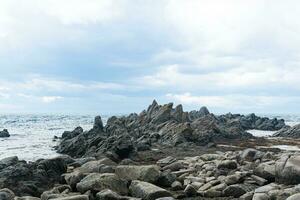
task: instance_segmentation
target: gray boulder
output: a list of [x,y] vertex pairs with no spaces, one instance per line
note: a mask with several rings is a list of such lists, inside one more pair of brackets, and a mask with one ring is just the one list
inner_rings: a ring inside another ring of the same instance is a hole
[[234,184],[236,185],[231,185],[224,189],[223,192],[225,196],[231,196],[237,198],[252,190],[252,188],[249,188],[249,186],[242,184]]
[[275,165],[276,181],[286,184],[299,184],[300,182],[300,155],[294,155],[290,156],[286,155],[287,156],[283,156],[278,160],[277,160]]
[[100,191],[105,189],[109,189],[118,193],[122,195],[127,195],[128,191],[127,185],[127,181],[118,177],[117,175],[110,173],[98,174],[100,173],[92,173],[87,176],[78,183],[76,187],[79,192],[84,193],[89,190],[96,191]]
[[263,178],[268,180],[269,181],[274,181],[275,179],[275,164],[262,163],[260,164],[255,168],[254,173],[255,174]]
[[165,170],[167,171],[163,171],[160,175],[159,179],[157,180],[157,184],[160,186],[165,187],[169,187],[171,186],[173,182],[175,182],[177,177],[176,176],[175,174],[171,173],[171,171],[169,170]]
[[237,168],[237,166],[238,166],[236,161],[232,160],[223,160],[225,161],[221,161],[217,166],[218,169],[228,169],[232,170]]
[[247,161],[252,162],[258,159],[261,159],[263,157],[264,153],[255,149],[249,148],[241,152],[240,157],[242,161]]
[[177,181],[174,181],[171,185],[172,190],[175,191],[182,190],[183,186],[182,186],[181,182]]
[[158,160],[156,164],[160,166],[161,167],[165,167],[163,166],[169,165],[175,162],[176,162],[177,159],[171,156],[168,156],[168,157]]
[[97,193],[96,195],[96,199],[99,200],[125,200],[130,198],[122,196],[121,196],[117,193],[111,190],[107,189],[106,189],[104,190],[103,190]]
[[78,183],[86,176],[83,173],[77,170],[73,171],[75,172],[64,174],[64,178],[67,184],[71,186],[72,189],[76,189],[77,182]]
[[147,182],[155,183],[160,177],[160,171],[158,166],[154,165],[143,165],[139,166],[135,165],[121,165],[116,167],[115,172],[120,178],[127,180],[139,180]]
[[184,194],[188,197],[196,196],[197,195],[197,191],[195,187],[193,185],[189,184],[188,184],[184,190]]
[[165,197],[171,197],[172,195],[168,191],[164,189],[154,185],[150,183],[139,181],[132,181],[131,186],[130,184],[129,190],[132,196],[134,197],[141,198],[145,200],[154,200],[158,198]]
[[80,167],[77,170],[83,173],[97,173],[101,171],[101,169],[104,165],[111,166],[116,166],[117,164],[108,158],[104,158],[99,160],[94,161],[90,161],[84,164]]
[[253,196],[252,200],[270,200],[270,198],[267,194],[263,193],[255,193]]

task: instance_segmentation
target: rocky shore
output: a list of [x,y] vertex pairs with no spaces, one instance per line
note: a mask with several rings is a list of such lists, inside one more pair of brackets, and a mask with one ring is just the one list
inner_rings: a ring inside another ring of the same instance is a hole
[[57,151],[65,155],[56,158],[29,162],[21,161],[16,156],[0,160],[0,199],[11,200],[46,200],[50,199],[61,200],[117,200],[142,199],[146,200],[201,199],[283,200],[291,200],[300,199],[300,152],[287,152],[272,148],[266,148],[268,143],[281,141],[256,138],[246,131],[250,129],[267,130],[282,132],[290,129],[283,120],[262,118],[252,114],[246,116],[237,114],[215,115],[211,113],[204,107],[198,111],[184,112],[181,104],[173,109],[173,104],[159,105],[154,101],[147,109],[138,114],[131,114],[127,116],[109,118],[105,126],[99,116],[95,118],[95,123],[91,130],[85,131],[80,127],[62,134],[60,144],[56,147]]

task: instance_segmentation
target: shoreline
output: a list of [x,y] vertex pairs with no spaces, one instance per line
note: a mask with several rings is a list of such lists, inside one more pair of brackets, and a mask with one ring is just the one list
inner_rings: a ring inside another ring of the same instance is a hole
[[281,145],[300,146],[300,139],[267,137],[255,137],[246,131],[255,128],[267,131],[283,130],[289,132],[295,130],[285,125],[284,120],[259,117],[253,114],[245,116],[237,114],[215,115],[211,113],[204,107],[198,111],[184,112],[181,104],[173,108],[173,104],[159,105],[154,101],[147,109],[138,114],[132,114],[120,117],[110,117],[105,125],[100,116],[95,117],[94,124],[91,130],[85,131],[79,126],[72,131],[65,131],[61,137],[57,138],[58,144],[54,149],[62,155],[49,159],[40,159],[33,162],[20,161],[16,156],[0,160],[0,195],[11,196],[10,200],[46,200],[50,199],[61,200],[110,200],[143,199],[147,200],[198,199],[258,199],[262,196],[271,199],[285,199],[290,196],[300,193],[297,184],[300,184],[300,171],[297,163],[300,163],[300,151],[284,151],[274,147]]

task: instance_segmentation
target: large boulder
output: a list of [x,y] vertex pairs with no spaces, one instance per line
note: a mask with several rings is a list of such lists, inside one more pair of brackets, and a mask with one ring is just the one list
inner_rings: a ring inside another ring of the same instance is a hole
[[263,157],[264,153],[258,150],[250,148],[249,148],[247,149],[246,149],[240,153],[240,158],[243,162],[244,161],[252,162],[258,159],[261,159]]
[[141,181],[136,181],[136,180],[132,182],[129,189],[130,190],[130,194],[134,197],[141,198],[145,200],[154,200],[158,198],[165,197],[171,197],[172,195],[166,190],[157,186],[153,185],[153,184]]
[[270,164],[266,163],[261,163],[255,168],[254,173],[255,174],[263,178],[273,182],[275,179],[275,163]]
[[127,185],[127,181],[118,177],[118,176],[112,173],[107,173],[101,174],[97,173],[93,173],[91,174],[90,174],[84,178],[78,183],[76,187],[79,192],[84,193],[89,190],[96,191],[100,191],[105,189],[109,189],[118,193],[119,194],[123,195],[127,195],[128,191]]
[[220,161],[217,166],[218,169],[227,169],[232,170],[237,168],[238,166],[236,161],[232,160],[222,160],[224,161]]
[[64,174],[64,178],[67,184],[71,186],[71,188],[75,190],[76,188],[77,183],[78,183],[86,176],[83,173],[78,170],[74,170],[76,171],[70,173]]
[[77,170],[83,173],[99,173],[103,167],[104,166],[116,166],[117,164],[113,161],[108,158],[104,158],[99,160],[94,161],[90,161],[84,164],[80,167],[75,170]]
[[154,183],[159,179],[160,175],[160,171],[158,166],[154,165],[143,165],[139,166],[135,165],[121,165],[116,167],[115,172],[119,177],[128,180],[140,180],[142,181]]
[[0,138],[3,137],[10,137],[10,135],[7,129],[3,129],[3,131],[0,131]]
[[278,160],[276,162],[275,169],[276,177],[276,181],[286,184],[299,184],[300,182],[300,155],[291,155],[293,156],[285,155],[287,156],[283,156]]

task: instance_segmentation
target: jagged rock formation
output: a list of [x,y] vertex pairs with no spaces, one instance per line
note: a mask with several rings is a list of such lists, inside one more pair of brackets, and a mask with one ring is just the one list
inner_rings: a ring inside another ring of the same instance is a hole
[[278,130],[285,126],[284,120],[271,119],[258,117],[253,114],[245,116],[229,114],[218,116],[210,113],[205,106],[198,111],[184,112],[181,104],[173,108],[173,102],[165,105],[160,105],[154,100],[150,106],[139,114],[134,113],[127,116],[118,117],[114,116],[109,118],[106,125],[104,127],[100,116],[96,117],[93,129],[84,133],[81,128],[77,128],[73,131],[64,133],[60,144],[57,148],[58,152],[76,157],[99,154],[110,152],[112,157],[119,159],[123,159],[135,155],[136,151],[149,150],[154,144],[159,145],[166,145],[170,146],[183,145],[190,143],[198,145],[205,145],[217,139],[248,138],[253,136],[245,131],[249,129]]
[[277,137],[285,137],[300,138],[300,124],[292,127],[285,127],[277,132],[272,136]]

